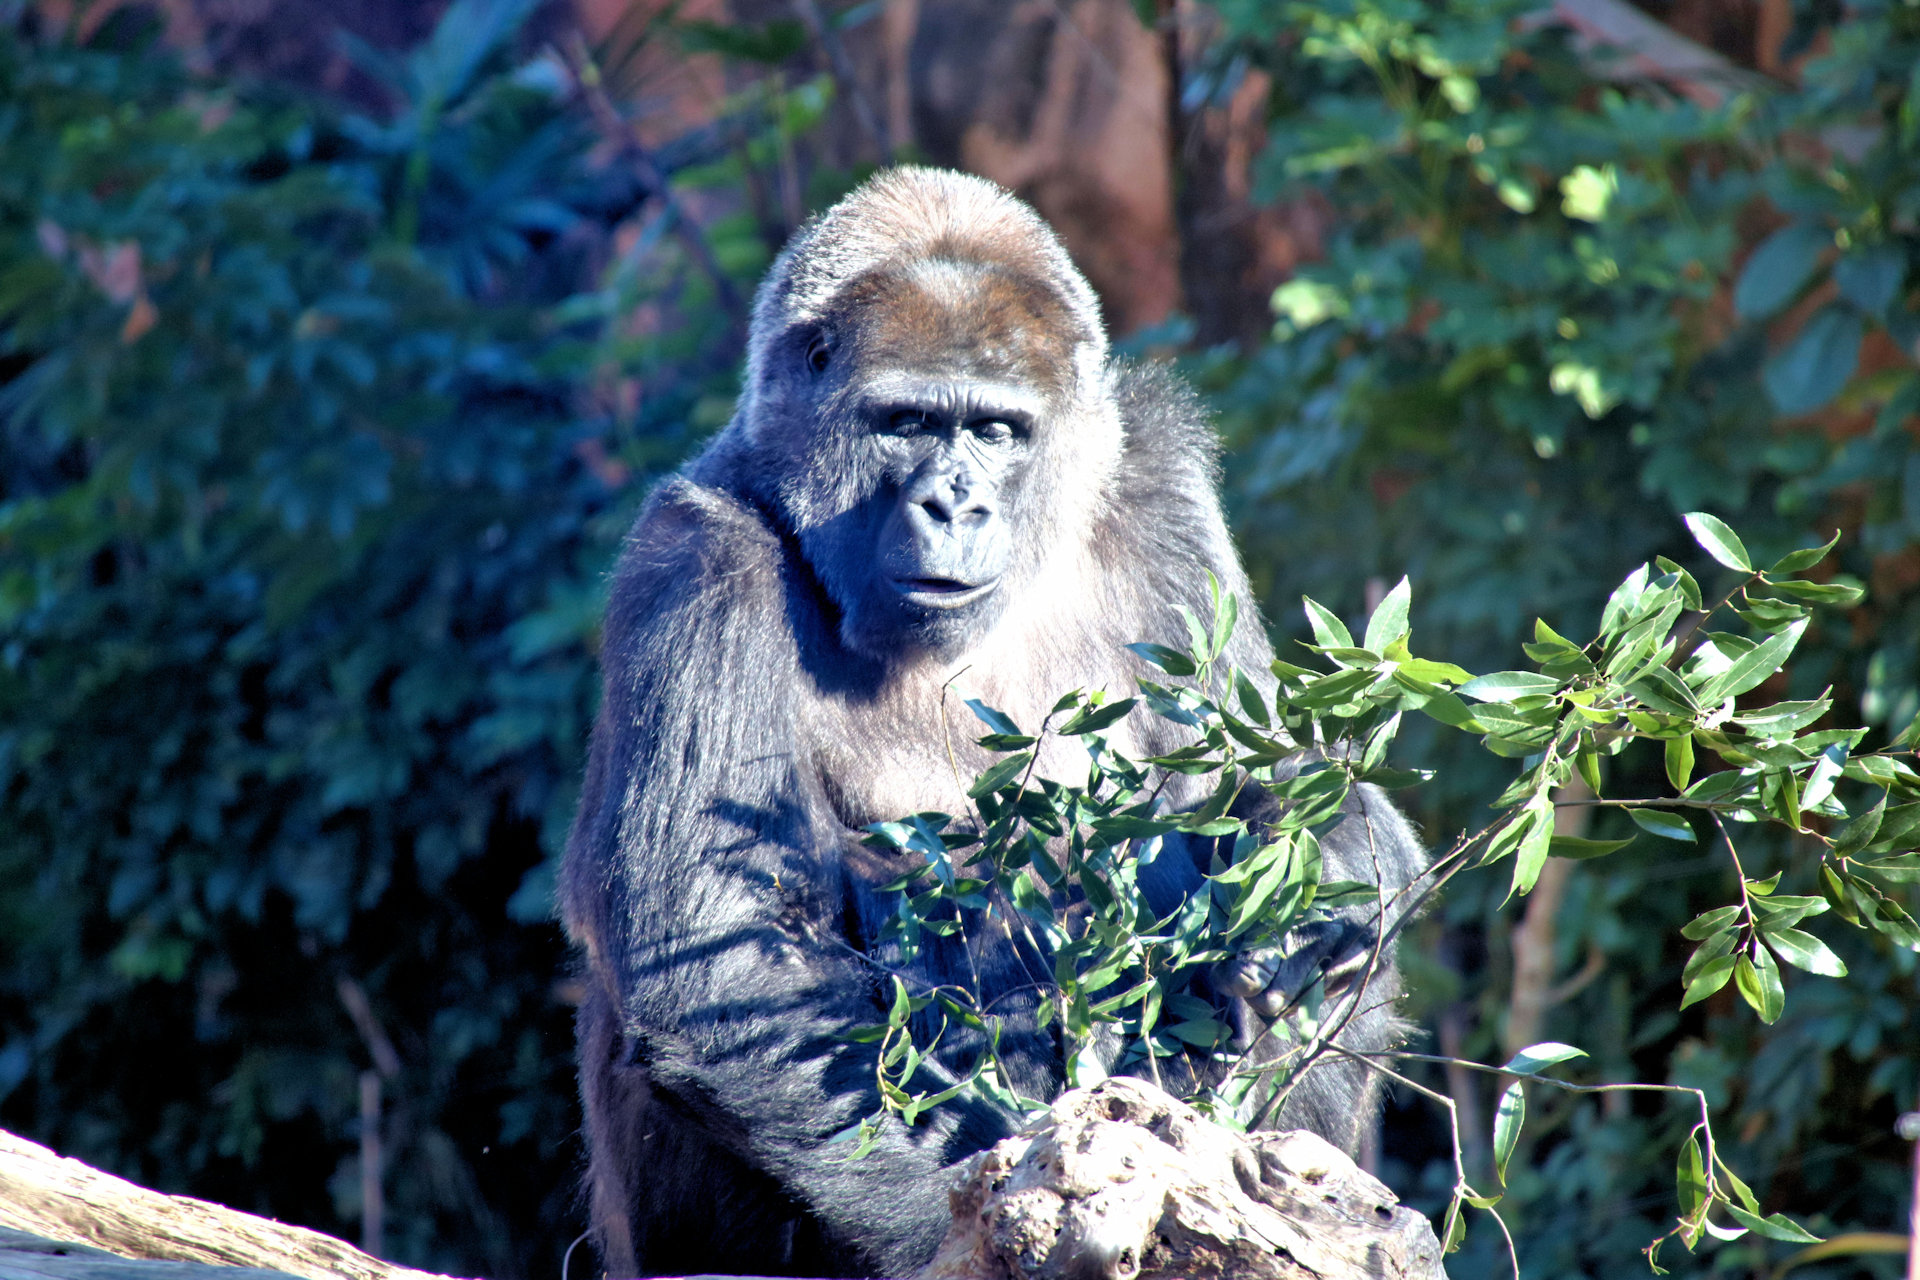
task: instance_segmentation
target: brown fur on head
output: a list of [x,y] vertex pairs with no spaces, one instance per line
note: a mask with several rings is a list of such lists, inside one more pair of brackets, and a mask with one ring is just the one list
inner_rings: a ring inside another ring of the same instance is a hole
[[[802,542],[809,562],[844,613],[843,640],[870,653],[899,653],[902,633],[887,616],[891,603],[859,578],[884,551],[872,503],[893,500],[940,460],[888,451],[886,415],[906,406],[925,409],[948,430],[974,417],[1019,417],[1021,440],[1005,457],[978,449],[982,483],[1005,499],[996,509],[1010,543],[1023,551],[1005,566],[1009,590],[1048,572],[1047,555],[1079,550],[1118,468],[1123,440],[1109,380],[1107,341],[1093,294],[1049,228],[1026,205],[984,180],[944,171],[904,167],[882,173],[801,230],[776,262],[755,299],[744,393],[727,435],[752,475],[767,478],[759,497]],[[999,606],[989,601],[911,632],[924,647],[949,651],[986,633]]]

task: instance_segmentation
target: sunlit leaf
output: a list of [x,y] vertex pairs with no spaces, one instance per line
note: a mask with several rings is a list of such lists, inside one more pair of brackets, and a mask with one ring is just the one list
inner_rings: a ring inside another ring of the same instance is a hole
[[1793,928],[1770,928],[1763,924],[1761,930],[1762,939],[1785,962],[1812,973],[1838,978],[1846,976],[1847,968],[1840,958],[1816,937]]
[[1587,1056],[1586,1051],[1560,1042],[1541,1042],[1522,1049],[1513,1055],[1501,1069],[1509,1074],[1524,1075],[1538,1074],[1543,1068],[1579,1057]]
[[1690,825],[1678,815],[1657,809],[1635,807],[1628,810],[1629,817],[1642,829],[1651,834],[1668,839],[1690,843],[1695,842],[1695,836]]
[[1525,1100],[1521,1082],[1515,1081],[1504,1091],[1497,1107],[1493,1133],[1493,1146],[1496,1175],[1503,1186],[1506,1182],[1508,1164],[1517,1144],[1525,1119]]
[[1750,573],[1754,567],[1744,545],[1731,528],[1718,518],[1706,512],[1692,512],[1684,517],[1685,523],[1695,539],[1713,558],[1726,567]]

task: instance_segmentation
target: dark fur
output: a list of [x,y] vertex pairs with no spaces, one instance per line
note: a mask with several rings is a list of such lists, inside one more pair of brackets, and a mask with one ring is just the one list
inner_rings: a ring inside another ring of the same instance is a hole
[[[586,997],[578,1020],[592,1222],[610,1274],[717,1272],[905,1276],[928,1258],[946,1227],[950,1166],[1016,1129],[1017,1117],[978,1101],[955,1100],[854,1163],[825,1140],[875,1109],[872,1048],[839,1038],[849,1026],[882,1020],[877,973],[864,959],[893,903],[874,889],[901,868],[855,843],[863,824],[929,808],[962,813],[964,781],[987,762],[949,679],[1030,726],[1070,687],[1128,688],[1141,671],[1123,644],[1184,635],[1174,604],[1206,611],[1206,572],[1248,601],[1247,584],[1218,508],[1214,439],[1192,394],[1163,371],[1112,365],[1090,293],[1036,217],[982,182],[927,170],[885,174],[797,237],[760,291],[740,412],[709,450],[654,495],[633,531],[616,575],[604,636],[604,700],[562,879],[564,917],[585,954]],[[973,930],[973,954],[935,945],[918,964],[926,978],[950,982],[972,966],[1013,1027],[1002,1048],[1024,1091],[1050,1097],[1063,1087],[1059,1047],[1030,1014],[1047,962],[1006,935]],[[874,390],[963,418],[1005,391],[1034,411],[1030,438],[936,443],[874,431]],[[1373,837],[1350,821],[1326,839],[1327,877],[1408,881],[1422,862],[1406,823],[1375,795]],[[1278,1117],[1351,1145],[1373,1104],[1364,1074],[1331,1059],[1311,1073]],[[1003,574],[980,606],[943,611],[896,604],[874,566],[885,557],[951,557],[955,576]],[[958,496],[982,504],[979,527],[901,549],[902,487],[965,465]],[[1373,936],[1359,923],[1264,958],[1258,980],[1298,985],[1321,963]],[[1347,1040],[1384,1045],[1397,983],[1390,956]],[[1178,746],[1180,730],[1141,713],[1120,728],[1115,745],[1137,756]],[[1226,659],[1263,674],[1272,656],[1249,608]],[[1162,856],[1150,893],[1169,903],[1201,881],[1191,860]],[[1056,776],[1074,777],[1070,745],[1041,759]],[[1243,1000],[1246,1035],[1262,1025]]]

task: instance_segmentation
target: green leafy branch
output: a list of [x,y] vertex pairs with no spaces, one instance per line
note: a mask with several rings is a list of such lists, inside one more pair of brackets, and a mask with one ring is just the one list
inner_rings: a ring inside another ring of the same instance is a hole
[[[998,919],[1053,959],[1034,1017],[1061,1037],[1070,1085],[1085,1086],[1111,1071],[1136,1071],[1166,1085],[1168,1058],[1199,1064],[1178,1085],[1193,1104],[1233,1127],[1263,1124],[1322,1055],[1364,1056],[1340,1044],[1401,924],[1457,873],[1511,859],[1509,896],[1529,893],[1548,857],[1603,858],[1632,843],[1555,835],[1554,812],[1569,802],[1620,808],[1644,834],[1693,842],[1692,811],[1713,819],[1740,882],[1740,901],[1700,916],[1681,932],[1699,946],[1683,972],[1682,1009],[1732,983],[1766,1023],[1785,1008],[1781,964],[1835,977],[1846,973],[1836,954],[1799,924],[1826,911],[1912,949],[1920,940],[1896,887],[1919,877],[1920,777],[1912,767],[1912,725],[1886,751],[1855,753],[1866,730],[1815,728],[1831,711],[1831,690],[1814,699],[1741,706],[1784,667],[1820,605],[1853,606],[1864,594],[1856,585],[1802,578],[1835,544],[1795,552],[1759,569],[1731,528],[1699,512],[1686,521],[1704,552],[1742,578],[1710,605],[1687,569],[1663,557],[1634,571],[1609,598],[1595,639],[1579,646],[1541,621],[1525,650],[1536,668],[1478,675],[1410,651],[1411,586],[1404,579],[1376,607],[1361,638],[1311,598],[1304,605],[1322,670],[1278,660],[1260,677],[1220,664],[1238,609],[1214,584],[1211,622],[1187,614],[1188,645],[1132,645],[1166,680],[1141,678],[1135,699],[1075,691],[1059,700],[1033,734],[982,702],[968,704],[990,731],[977,742],[1000,757],[969,786],[971,822],[932,812],[869,827],[868,844],[918,860],[885,888],[901,895],[884,937],[908,966],[936,938],[965,947],[969,918]],[[1427,777],[1389,764],[1390,747],[1409,711],[1478,737],[1489,752],[1520,763],[1489,824],[1460,838],[1406,888],[1323,880],[1319,837],[1356,813],[1366,827],[1368,797]],[[908,1122],[966,1089],[1027,1110],[1046,1102],[1017,1096],[997,1056],[1005,1024],[977,983],[910,989],[906,971],[885,966],[894,986],[888,1020],[853,1034],[879,1043],[880,1111],[855,1128],[863,1150],[889,1116]],[[1196,978],[1206,969],[1340,910],[1372,906],[1378,940],[1357,983],[1330,997],[1320,981],[1300,992],[1245,1050],[1232,1047],[1230,1010]],[[1704,1235],[1811,1239],[1780,1215],[1768,1217],[1715,1151],[1704,1095],[1675,1085],[1563,1085],[1578,1092],[1632,1089],[1695,1093],[1703,1112],[1681,1154],[1677,1235],[1689,1249]],[[1755,880],[1742,868],[1729,823],[1779,823],[1818,841],[1820,895],[1782,894],[1782,874]],[[1164,915],[1152,910],[1138,880],[1175,832],[1221,841],[1201,887]],[[1607,797],[1604,763],[1641,741],[1660,743],[1670,796]],[[1110,732],[1139,707],[1186,730],[1186,745],[1136,761],[1114,748]],[[916,1093],[909,1085],[953,1026],[978,1054],[971,1073]],[[1066,784],[1037,772],[1046,737],[1078,741],[1088,761],[1085,783]],[[1525,1115],[1517,1080],[1495,1118],[1496,1174],[1502,1181]],[[1498,1203],[1470,1186],[1456,1148],[1456,1183],[1444,1230],[1449,1249],[1459,1244],[1461,1210]],[[1162,793],[1175,776],[1213,780],[1196,808],[1167,813]],[[1239,803],[1253,786],[1274,798],[1279,811],[1251,824]],[[1497,1070],[1520,1077],[1580,1052],[1518,1058]],[[1843,787],[1878,792],[1847,808]],[[1564,791],[1578,774],[1590,793],[1574,799]],[[1716,1207],[1737,1226],[1710,1222]]]

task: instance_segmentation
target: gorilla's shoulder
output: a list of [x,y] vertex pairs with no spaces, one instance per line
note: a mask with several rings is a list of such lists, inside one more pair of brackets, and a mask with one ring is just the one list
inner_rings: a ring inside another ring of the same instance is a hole
[[1219,442],[1204,404],[1186,381],[1164,365],[1152,362],[1116,361],[1112,367],[1112,388],[1126,440],[1119,477],[1123,490],[1142,498],[1157,490],[1190,498],[1197,493],[1210,496],[1219,483]]
[[712,608],[720,599],[778,588],[781,539],[762,511],[729,490],[677,475],[654,491],[628,536],[619,561],[613,598],[629,617],[610,621],[640,620],[675,605],[698,600]]

